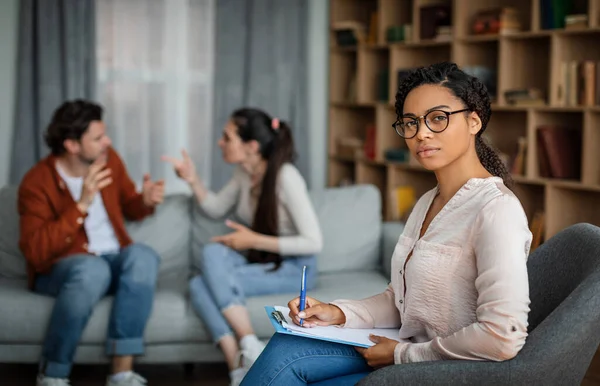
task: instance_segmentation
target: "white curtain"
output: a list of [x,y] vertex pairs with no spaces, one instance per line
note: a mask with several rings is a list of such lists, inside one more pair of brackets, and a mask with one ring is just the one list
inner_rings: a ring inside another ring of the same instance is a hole
[[213,128],[213,86],[214,60],[215,0],[96,0],[97,60],[98,76],[97,99],[105,108],[105,121],[115,149],[121,154],[132,178],[140,186],[144,173],[150,173],[153,179],[165,178],[167,193],[189,192],[187,186],[176,178],[170,165],[160,160],[163,154],[181,157],[181,149],[186,148],[194,161],[200,176],[207,182],[211,180],[210,167],[211,153],[214,149]]

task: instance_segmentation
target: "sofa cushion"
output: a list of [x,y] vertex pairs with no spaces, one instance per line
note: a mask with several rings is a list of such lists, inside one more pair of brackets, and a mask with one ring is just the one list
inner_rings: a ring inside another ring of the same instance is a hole
[[229,217],[235,220],[233,210],[223,216],[223,217],[214,219],[207,215],[201,208],[196,201],[192,204],[191,217],[192,221],[191,230],[191,252],[192,266],[197,272],[198,268],[198,263],[202,258],[202,254],[203,246],[208,243],[212,237],[229,233],[233,231],[233,230],[225,225],[225,219]]
[[[191,198],[186,195],[173,195],[167,197],[162,205],[158,207],[154,215],[148,217],[140,222],[130,222],[126,224],[128,230],[133,240],[144,243],[154,248],[161,257],[161,273],[178,267],[189,266],[189,251],[191,224],[190,212]],[[0,189],[0,246],[0,277],[21,279],[26,278],[26,263],[18,245],[19,239],[19,217],[17,209],[17,200],[18,186],[8,186]]]
[[18,244],[19,240],[19,216],[17,208],[17,193],[18,187],[14,186],[5,186],[0,191],[0,277],[25,279],[27,277],[25,260],[21,252]]
[[319,271],[323,273],[343,271],[372,270],[379,268],[381,264],[380,254],[381,248],[380,236],[381,232],[381,199],[379,190],[372,185],[355,185],[347,187],[331,188],[310,193],[322,229],[324,245],[321,253],[318,258]]
[[[146,344],[209,342],[210,338],[203,324],[191,308],[187,287],[189,276],[185,270],[173,270],[160,278],[152,313],[145,331]],[[0,320],[0,344],[41,344],[45,336],[48,323],[54,302],[53,298],[33,293],[26,289],[26,280],[0,279],[0,307],[3,311],[3,316]],[[318,288],[307,295],[326,302],[341,298],[350,299],[361,299],[383,292],[388,284],[388,280],[378,271],[346,272],[332,274],[324,274],[319,277]],[[247,298],[247,304],[253,326],[261,339],[268,339],[274,332],[264,309],[266,305],[286,305],[288,301],[296,297],[299,293],[290,293]],[[96,306],[81,338],[81,344],[104,344],[113,297],[105,297]]]
[[[380,253],[381,249],[380,235],[381,229],[381,202],[379,190],[371,185],[356,185],[348,187],[334,188],[308,192],[318,217],[322,231],[324,244],[322,252],[318,255],[318,268],[321,273],[344,271],[369,270],[378,269],[381,265]],[[218,219],[210,219],[196,204],[193,212],[192,239],[192,246],[193,262],[201,258],[202,246],[208,242],[212,236],[228,233],[233,231],[224,225],[224,220],[228,215]]]
[[[202,324],[192,311],[186,298],[186,292],[188,280],[187,272],[173,270],[161,277],[155,297],[152,314],[145,331],[146,343],[161,343],[203,341],[209,339]],[[0,279],[0,307],[3,311],[3,316],[0,320],[0,343],[23,344],[38,344],[43,342],[54,302],[54,298],[34,293],[26,289],[26,280]],[[81,344],[101,344],[105,341],[113,297],[104,297],[96,306],[84,331],[81,340]]]
[[134,241],[146,244],[155,249],[161,258],[160,275],[170,271],[185,268],[189,268],[190,262],[191,224],[191,195],[171,195],[166,197],[162,204],[158,206],[154,214],[138,222],[127,222],[126,227],[131,237]]

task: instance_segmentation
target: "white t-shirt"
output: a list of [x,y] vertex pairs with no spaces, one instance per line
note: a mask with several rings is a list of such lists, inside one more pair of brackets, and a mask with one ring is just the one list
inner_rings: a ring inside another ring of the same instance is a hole
[[[120,245],[109,218],[104,205],[101,194],[97,193],[88,209],[88,215],[85,220],[84,226],[88,239],[88,251],[97,254],[104,254],[117,253],[120,249]],[[73,177],[69,175],[56,164],[57,171],[65,182],[74,200],[76,201],[80,200],[83,181],[83,177]]]

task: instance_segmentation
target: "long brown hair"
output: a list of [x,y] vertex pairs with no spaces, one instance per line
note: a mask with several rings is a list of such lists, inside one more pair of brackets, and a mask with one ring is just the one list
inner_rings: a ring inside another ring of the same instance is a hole
[[[259,151],[263,159],[267,160],[267,167],[262,181],[260,193],[251,230],[264,235],[275,236],[279,235],[278,197],[277,190],[278,177],[280,169],[285,163],[294,162],[296,157],[291,129],[287,123],[281,120],[277,120],[274,126],[274,119],[262,110],[251,108],[243,108],[233,112],[231,118],[238,130],[238,134],[245,143],[255,139],[259,145]],[[283,258],[277,253],[254,250],[250,250],[247,257],[248,261],[252,263],[275,263],[274,271],[280,267]]]

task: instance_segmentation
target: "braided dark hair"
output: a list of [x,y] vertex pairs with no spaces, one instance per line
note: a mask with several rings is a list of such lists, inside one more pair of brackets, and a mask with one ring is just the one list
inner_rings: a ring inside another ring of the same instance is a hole
[[443,62],[418,68],[412,71],[400,84],[396,96],[395,108],[398,119],[402,116],[404,103],[408,93],[418,86],[428,84],[439,85],[447,88],[458,98],[462,100],[466,108],[477,113],[481,120],[482,126],[475,139],[475,146],[478,157],[485,169],[493,175],[501,177],[507,187],[512,188],[514,182],[504,163],[499,156],[496,150],[491,147],[481,136],[486,129],[491,116],[490,98],[487,88],[479,79],[464,72],[453,62]]

